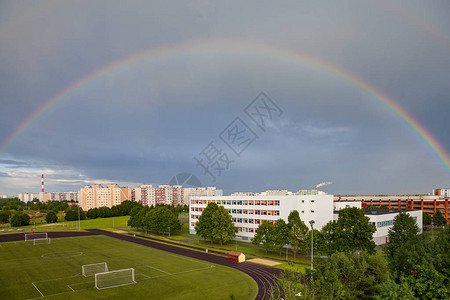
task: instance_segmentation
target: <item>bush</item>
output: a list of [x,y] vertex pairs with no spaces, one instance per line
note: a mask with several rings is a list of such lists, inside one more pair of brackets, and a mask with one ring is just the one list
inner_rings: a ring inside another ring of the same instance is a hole
[[56,214],[52,211],[51,211],[46,215],[46,219],[45,217],[47,223],[56,223],[58,219]]
[[13,227],[24,226],[29,225],[30,221],[30,217],[26,214],[22,213],[16,213],[11,219],[11,226]]

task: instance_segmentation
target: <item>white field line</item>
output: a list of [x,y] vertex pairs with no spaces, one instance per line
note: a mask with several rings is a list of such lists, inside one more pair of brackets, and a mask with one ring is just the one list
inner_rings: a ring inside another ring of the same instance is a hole
[[118,287],[131,284],[135,284],[136,282],[137,281],[132,281],[132,282],[120,284],[108,286],[99,288],[97,287],[98,290],[106,289],[111,288]]
[[136,273],[135,276],[136,279],[137,275],[141,275],[147,278],[148,279],[152,278],[142,273]]
[[76,275],[64,277],[49,279],[45,280],[35,281],[35,283],[39,283],[44,282],[53,281],[63,279],[71,278],[81,276],[81,274],[76,274]]
[[152,277],[147,276],[146,275],[147,279],[138,280],[141,281],[142,281],[150,279],[165,277],[167,277],[181,274],[193,272],[203,270],[210,269],[214,267],[212,264],[211,266],[203,268],[193,269],[185,271],[165,275],[151,276]]
[[[163,275],[153,276],[151,277],[146,275],[142,273],[137,274],[142,275],[146,277],[147,278],[136,281],[132,282],[134,283],[138,283],[138,282],[156,278],[167,277],[180,274],[198,271],[203,270],[210,269],[215,267],[214,265],[210,265],[209,267],[193,269],[185,271],[174,273],[163,272],[168,274]],[[60,295],[77,292],[87,290],[91,290],[95,288],[78,289],[80,290],[74,290],[71,286],[67,285],[72,291],[63,292],[54,294],[52,294],[45,296],[39,291],[36,286],[32,283],[33,285],[39,292],[42,296],[43,297],[36,297],[27,299],[27,300],[31,300]],[[63,277],[53,279],[38,281],[36,283],[49,281],[54,280],[69,278],[75,277],[77,276],[81,276],[81,274],[78,274],[73,276]],[[76,285],[87,284],[85,283],[77,283],[75,284],[70,284],[74,286]],[[140,265],[143,266],[148,266],[146,265]],[[135,276],[137,275],[136,273]],[[123,284],[126,285],[128,284]]]
[[167,272],[151,266],[149,265],[143,265],[143,266],[154,269],[160,272],[170,275],[173,275],[171,273]]
[[45,297],[42,292],[38,289],[34,283],[33,281],[32,284],[41,295],[43,297]]

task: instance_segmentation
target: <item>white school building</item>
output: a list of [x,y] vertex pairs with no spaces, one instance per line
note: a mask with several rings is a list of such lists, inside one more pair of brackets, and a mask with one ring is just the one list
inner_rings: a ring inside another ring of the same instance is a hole
[[214,202],[228,210],[233,219],[235,226],[238,228],[237,239],[241,240],[248,241],[253,237],[259,225],[265,220],[269,221],[273,223],[277,220],[281,218],[286,221],[291,211],[296,210],[299,212],[301,220],[310,228],[309,221],[315,220],[314,228],[319,230],[328,222],[333,219],[333,195],[303,195],[271,196],[259,196],[203,196],[191,197],[190,204],[190,217],[189,225],[190,233],[195,234],[195,225],[203,211],[210,202]]
[[[324,225],[331,221],[338,219],[338,211],[343,208],[350,207],[354,207],[361,208],[361,202],[333,202],[333,195],[319,194],[317,195],[290,195],[268,196],[264,195],[246,196],[193,196],[190,200],[189,228],[191,234],[195,234],[195,225],[203,211],[210,202],[214,202],[228,210],[234,221],[234,225],[238,228],[237,236],[237,240],[250,241],[259,225],[265,220],[275,223],[275,221],[281,218],[287,222],[288,217],[291,211],[298,210],[301,219],[310,230],[310,220],[315,221],[314,229],[321,230]],[[400,212],[397,210],[391,210],[374,209],[365,211],[365,215],[369,218],[369,222],[375,225],[377,230],[372,237],[377,246],[387,242],[388,230],[392,227],[394,218]],[[405,211],[415,219],[419,228],[419,232],[422,232],[422,210],[415,211]]]

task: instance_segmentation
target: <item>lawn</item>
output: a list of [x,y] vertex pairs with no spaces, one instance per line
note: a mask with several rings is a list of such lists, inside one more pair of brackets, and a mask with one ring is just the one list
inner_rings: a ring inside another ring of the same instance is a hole
[[[121,217],[100,218],[89,220],[80,220],[81,228],[82,229],[104,228],[113,227],[128,227],[127,221],[128,223],[129,216],[119,216]],[[63,221],[58,223],[52,224],[47,224],[36,226],[40,228],[52,227],[60,229],[78,229],[78,221]]]
[[[36,298],[65,299],[203,299],[226,299],[233,295],[238,299],[254,299],[257,292],[257,285],[250,277],[245,274],[233,269],[165,252],[151,248],[103,236],[89,236],[85,237],[52,239],[50,244],[35,245],[31,242],[22,241],[18,242],[0,243],[0,294],[2,299],[25,299]],[[134,267],[136,283],[101,290],[97,290],[94,285],[94,276],[84,277],[81,273],[81,265],[106,262],[110,271]]]

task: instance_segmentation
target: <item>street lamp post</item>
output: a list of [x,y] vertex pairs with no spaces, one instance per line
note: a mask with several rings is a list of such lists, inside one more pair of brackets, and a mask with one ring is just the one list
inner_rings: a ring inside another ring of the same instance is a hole
[[78,211],[79,225],[79,232],[81,230],[80,215],[80,207],[78,204]]
[[311,235],[311,272],[313,269],[313,227],[315,223],[315,221],[314,220],[310,220],[311,230],[312,230]]

